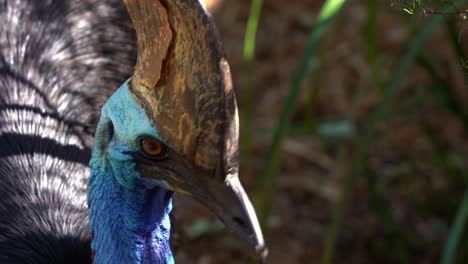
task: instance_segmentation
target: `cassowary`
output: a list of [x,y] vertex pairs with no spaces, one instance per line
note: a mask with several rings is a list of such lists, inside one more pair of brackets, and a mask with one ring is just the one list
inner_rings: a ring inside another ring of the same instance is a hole
[[[191,196],[208,207],[261,256],[267,252],[254,211],[238,179],[238,128],[237,109],[228,66],[221,49],[211,18],[197,0],[124,0],[129,13],[119,0],[94,1],[90,0],[0,0],[0,263],[174,263],[169,243],[173,192]],[[137,48],[138,58],[133,76],[131,72]]]

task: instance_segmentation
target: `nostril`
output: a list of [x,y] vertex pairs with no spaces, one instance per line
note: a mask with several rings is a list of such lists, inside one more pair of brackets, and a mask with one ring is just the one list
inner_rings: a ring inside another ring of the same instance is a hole
[[233,217],[232,220],[236,223],[242,228],[244,229],[248,229],[248,226],[241,218],[237,217]]

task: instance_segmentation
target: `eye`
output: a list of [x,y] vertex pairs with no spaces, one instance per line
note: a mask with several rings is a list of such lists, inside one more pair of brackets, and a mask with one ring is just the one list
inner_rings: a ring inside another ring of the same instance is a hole
[[141,139],[141,149],[146,155],[151,157],[154,158],[161,158],[165,156],[166,154],[166,148],[164,144],[162,143],[157,139],[153,137],[147,136],[146,136]]

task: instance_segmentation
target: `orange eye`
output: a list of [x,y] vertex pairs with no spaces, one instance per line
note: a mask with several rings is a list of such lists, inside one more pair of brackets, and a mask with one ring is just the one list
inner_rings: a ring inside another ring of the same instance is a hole
[[164,155],[165,153],[165,146],[158,140],[152,137],[144,137],[141,142],[141,148],[145,154],[155,157]]

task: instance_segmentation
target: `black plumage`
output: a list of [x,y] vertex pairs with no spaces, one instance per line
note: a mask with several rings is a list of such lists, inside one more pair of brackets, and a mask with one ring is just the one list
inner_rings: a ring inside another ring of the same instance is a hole
[[135,35],[125,8],[120,0],[0,0],[0,263],[90,263],[87,197],[88,164],[93,138],[94,128],[98,120],[100,107],[112,92],[131,75],[136,56]]

